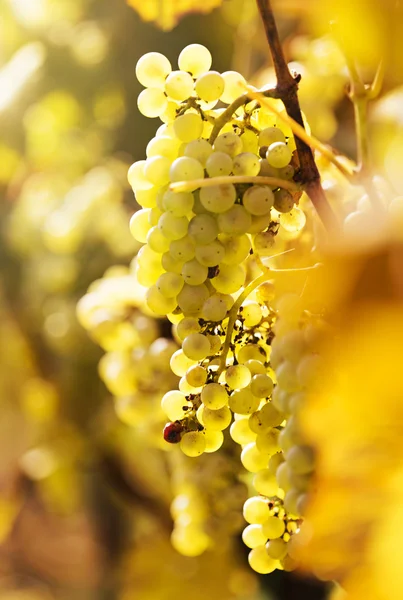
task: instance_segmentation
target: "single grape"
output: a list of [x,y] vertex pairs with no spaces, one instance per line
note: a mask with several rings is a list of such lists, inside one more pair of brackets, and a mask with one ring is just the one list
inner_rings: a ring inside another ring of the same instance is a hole
[[214,150],[219,152],[223,152],[233,157],[242,152],[242,142],[239,137],[239,136],[232,132],[227,132],[219,135],[215,141],[214,146]]
[[179,68],[183,71],[189,72],[194,78],[198,77],[205,72],[209,71],[212,63],[212,57],[210,52],[205,46],[198,44],[190,44],[183,49],[180,54],[178,60]]
[[213,152],[212,147],[207,140],[201,139],[196,139],[186,144],[184,151],[184,156],[192,158],[198,161],[202,166],[206,166],[206,163]]
[[163,397],[161,401],[161,407],[163,411],[171,421],[174,421],[183,419],[187,412],[183,410],[183,406],[190,406],[187,400],[185,395],[179,391],[168,391]]
[[269,147],[272,143],[279,142],[285,143],[285,137],[283,131],[278,127],[269,127],[262,130],[259,134],[259,147],[265,146]]
[[253,486],[258,493],[269,497],[277,495],[278,491],[278,486],[277,481],[275,475],[270,470],[266,468],[261,470],[256,473],[253,479]]
[[239,390],[244,388],[248,386],[251,380],[251,374],[249,370],[246,366],[242,365],[234,365],[227,368],[225,372],[225,380],[227,384],[230,388]]
[[244,152],[237,155],[233,160],[233,171],[234,175],[255,176],[259,174],[260,169],[260,165],[258,156],[249,152]]
[[242,539],[246,546],[250,548],[255,548],[264,545],[268,539],[263,534],[261,526],[257,524],[250,524],[243,530],[242,535]]
[[227,176],[232,172],[233,168],[233,162],[231,156],[224,152],[213,151],[207,159],[205,164],[206,170],[209,176],[212,177]]
[[154,88],[152,87],[163,88],[164,86],[166,77],[168,76],[172,69],[170,62],[164,55],[156,52],[150,52],[142,56],[138,61],[136,65],[136,76],[139,82],[145,87]]
[[209,430],[217,431],[221,431],[225,429],[230,425],[232,418],[231,412],[227,406],[224,406],[218,409],[211,409],[202,404],[201,407],[201,421],[204,426]]
[[173,311],[176,307],[177,303],[175,298],[167,298],[161,294],[156,285],[154,285],[148,289],[146,293],[146,302],[148,307],[151,311],[157,315],[165,315]]
[[251,249],[251,244],[249,236],[245,234],[237,235],[233,235],[222,233],[218,236],[219,242],[223,245],[225,254],[221,261],[227,264],[241,264],[249,254]]
[[[169,174],[171,182],[184,181],[190,181],[199,179],[203,179],[204,175],[204,171],[202,165],[196,160],[192,158],[183,156],[176,159],[171,165]],[[196,185],[194,189],[196,189]]]
[[202,245],[197,245],[195,251],[197,260],[203,265],[208,267],[212,267],[217,265],[223,260],[225,256],[225,252],[224,247],[218,240],[214,240],[214,241],[208,244]]
[[245,280],[245,271],[243,266],[239,265],[231,265],[221,264],[218,275],[211,280],[213,287],[219,292],[223,294],[231,294],[239,291],[241,287],[243,287]]
[[192,431],[184,434],[181,439],[180,443],[180,447],[183,453],[187,456],[192,457],[196,457],[201,455],[205,450],[206,445],[204,433],[196,431]]
[[228,401],[228,395],[226,389],[221,385],[217,383],[208,383],[203,389],[201,393],[201,399],[203,403],[206,407],[210,409],[215,410],[219,409],[227,405]]
[[225,83],[223,78],[218,72],[210,71],[198,77],[195,84],[195,90],[199,97],[203,100],[207,102],[211,102],[219,99],[222,94],[224,90]]
[[149,118],[155,118],[161,116],[167,108],[168,103],[167,99],[162,90],[155,88],[145,88],[139,95],[137,99],[137,105],[140,113]]
[[239,73],[235,71],[227,71],[221,74],[224,81],[224,90],[221,95],[221,101],[224,103],[229,104],[244,93],[246,82],[245,78]]
[[196,286],[192,286],[185,283],[181,291],[177,297],[177,302],[180,308],[185,315],[191,315],[200,312],[205,302],[209,296],[209,292],[207,287],[204,284]]
[[280,215],[280,224],[286,231],[291,232],[296,232],[302,230],[305,225],[306,221],[306,217],[304,212],[298,207],[294,207],[289,213],[285,213]]
[[242,202],[247,211],[254,215],[264,215],[269,213],[274,203],[274,195],[271,189],[267,186],[254,185],[247,189],[242,198]]
[[212,295],[206,301],[203,306],[202,313],[202,317],[207,321],[216,322],[220,322],[226,317],[227,313],[227,306],[224,300],[218,295]]
[[182,348],[185,355],[190,359],[199,361],[203,359],[210,354],[210,344],[206,336],[200,333],[190,333],[184,340],[182,344]]
[[182,341],[191,333],[197,333],[200,331],[200,327],[199,323],[197,319],[192,317],[186,317],[179,321],[176,327],[176,332],[180,340]]
[[147,180],[144,173],[144,169],[146,162],[145,160],[134,162],[129,169],[128,174],[128,181],[136,193],[140,190],[148,190],[152,188],[152,183]]
[[283,142],[279,141],[280,142],[275,142],[269,146],[266,155],[267,160],[270,165],[276,168],[282,168],[288,165],[291,160],[292,156],[292,151],[289,146]]
[[158,227],[159,226],[155,226],[150,228],[147,234],[146,241],[148,245],[154,252],[159,253],[163,253],[169,250],[170,243],[167,239],[161,232]]
[[207,373],[206,369],[198,365],[195,365],[189,369],[186,373],[186,379],[188,383],[192,386],[196,388],[203,386],[206,382],[207,377]]
[[191,239],[198,245],[208,244],[212,242],[216,239],[218,232],[218,228],[216,220],[211,216],[207,214],[199,214],[192,218],[189,224],[188,232]]
[[169,240],[178,240],[182,238],[187,234],[188,228],[188,221],[186,217],[178,217],[169,212],[167,212],[162,214],[158,222],[158,227],[163,235]]
[[164,156],[155,156],[147,159],[144,168],[144,173],[146,178],[152,183],[156,186],[161,187],[169,183],[169,177],[170,169],[172,162],[170,159]]
[[148,159],[154,156],[164,156],[170,159],[171,161],[178,157],[178,153],[179,145],[180,145],[179,141],[167,136],[158,136],[151,139],[146,148],[146,155]]
[[139,242],[144,243],[147,241],[147,236],[150,229],[150,225],[148,221],[149,209],[141,209],[134,213],[130,220],[130,224],[129,225],[132,236]]
[[168,298],[173,298],[177,296],[181,290],[184,284],[183,278],[179,275],[171,272],[161,274],[156,283],[156,287],[162,295]]
[[197,139],[201,137],[203,130],[203,122],[201,118],[198,114],[192,113],[187,113],[176,118],[173,125],[175,134],[180,141],[185,142],[190,142]]
[[174,260],[178,261],[182,264],[194,258],[195,254],[195,245],[193,241],[189,235],[186,235],[178,240],[174,240],[170,242],[169,250]]
[[205,208],[211,212],[216,213],[223,213],[230,209],[233,206],[236,199],[236,190],[233,184],[223,184],[221,185],[201,188],[200,193],[200,201]]
[[249,553],[248,560],[250,565],[253,570],[260,574],[268,574],[274,571],[278,567],[279,563],[267,554],[266,549],[264,545],[252,549]]
[[165,92],[167,96],[179,102],[183,101],[187,99],[191,96],[193,92],[194,84],[193,80],[190,74],[184,71],[178,70],[180,71],[173,71],[170,73],[165,81]]
[[267,539],[273,539],[280,538],[283,534],[285,530],[285,525],[284,520],[274,516],[269,516],[268,519],[263,522],[262,527],[263,532]]
[[281,188],[274,193],[274,207],[278,212],[283,213],[289,213],[293,209],[294,205],[294,199],[292,195],[286,189]]
[[251,225],[252,221],[250,213],[242,206],[238,204],[236,204],[225,212],[218,215],[217,221],[220,232],[235,235],[241,235],[247,232]]
[[181,217],[185,216],[189,214],[193,207],[193,194],[190,192],[174,192],[169,190],[164,193],[162,200],[163,208],[167,211],[171,212],[174,216]]
[[248,523],[253,524],[262,524],[266,522],[270,517],[270,511],[267,500],[259,496],[253,496],[255,497],[248,498],[244,504],[243,510],[243,514],[244,518]]

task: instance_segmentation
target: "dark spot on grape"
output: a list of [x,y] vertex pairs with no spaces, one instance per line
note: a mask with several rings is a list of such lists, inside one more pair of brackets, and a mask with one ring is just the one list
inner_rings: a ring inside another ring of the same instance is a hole
[[163,433],[164,440],[170,443],[180,443],[181,437],[183,430],[183,425],[178,421],[174,421],[176,422],[171,422],[166,424],[164,428]]

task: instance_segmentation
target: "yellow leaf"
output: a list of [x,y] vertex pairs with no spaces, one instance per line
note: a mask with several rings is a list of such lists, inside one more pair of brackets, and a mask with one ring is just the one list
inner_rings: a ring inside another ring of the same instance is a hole
[[174,28],[182,17],[190,13],[208,13],[221,4],[222,0],[136,0],[127,0],[128,4],[133,7],[144,21],[149,22],[154,22],[161,30],[170,30]]

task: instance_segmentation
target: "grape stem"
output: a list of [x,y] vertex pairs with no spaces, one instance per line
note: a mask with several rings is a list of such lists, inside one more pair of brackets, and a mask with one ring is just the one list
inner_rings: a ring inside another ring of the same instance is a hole
[[227,356],[230,348],[233,330],[238,316],[239,309],[243,303],[256,287],[268,280],[272,279],[275,273],[286,273],[290,272],[310,270],[319,268],[322,264],[318,263],[314,265],[306,267],[279,269],[265,266],[260,262],[259,267],[265,271],[262,274],[247,285],[234,303],[229,313],[226,335],[220,359],[220,364],[215,376],[218,378],[225,368]]
[[371,169],[371,164],[368,135],[368,122],[367,118],[369,101],[375,98],[380,92],[382,85],[384,68],[381,60],[376,73],[372,85],[365,85],[357,70],[355,63],[349,56],[348,52],[345,52],[345,57],[350,78],[350,88],[347,94],[353,105],[356,132],[357,148],[357,166],[354,172],[359,183],[363,185],[367,192],[374,209],[383,211],[383,207],[370,175]]
[[244,175],[235,176],[229,175],[231,176],[224,176],[176,182],[170,184],[169,189],[176,192],[192,191],[196,188],[209,187],[230,184],[253,183],[259,185],[268,185],[274,187],[280,187],[292,192],[296,193],[301,191],[301,187],[297,184],[291,181],[273,177],[259,176],[242,176]]
[[[272,9],[270,0],[257,0],[257,4],[264,27],[272,58],[277,80],[276,90],[279,98],[283,101],[287,114],[303,128],[303,121],[297,92],[299,76],[293,77],[290,72],[283,53]],[[300,178],[306,192],[310,198],[323,224],[327,230],[333,232],[338,230],[339,226],[337,218],[329,204],[320,181],[320,177],[311,148],[304,140],[297,136],[295,139],[300,166]]]
[[[234,114],[240,107],[245,105],[249,103],[252,99],[247,93],[241,95],[232,102],[223,112],[220,116],[215,119],[213,128],[210,135],[209,139],[209,143],[213,145],[221,130],[232,118]],[[268,90],[262,91],[259,93],[265,97],[278,98],[277,89],[270,89]]]

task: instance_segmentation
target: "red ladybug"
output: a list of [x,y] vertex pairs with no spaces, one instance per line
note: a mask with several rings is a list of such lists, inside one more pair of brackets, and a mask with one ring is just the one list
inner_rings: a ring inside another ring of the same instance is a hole
[[183,431],[183,425],[178,421],[170,422],[165,425],[163,432],[164,440],[169,443],[179,443],[181,439],[181,435]]

